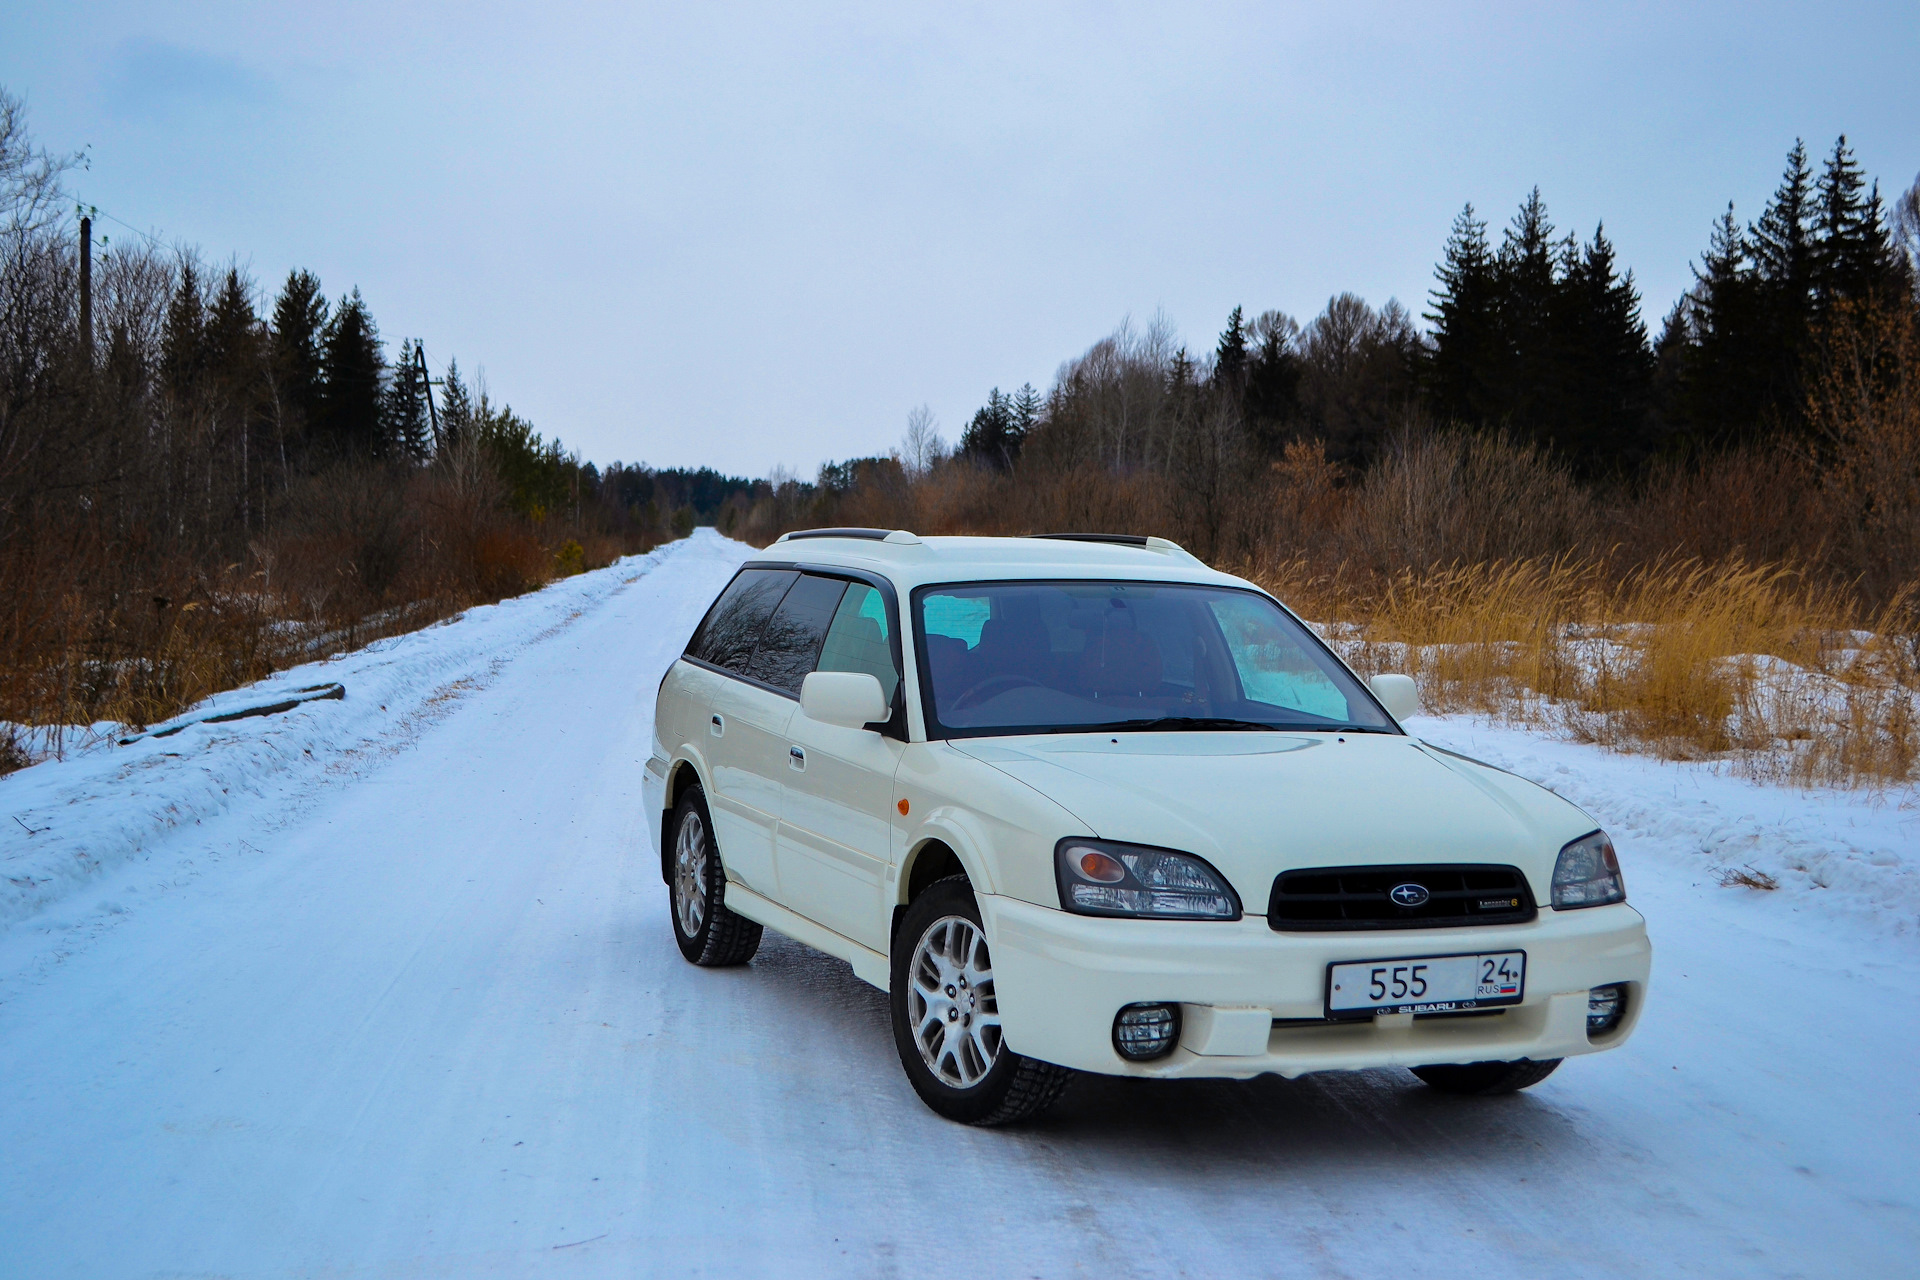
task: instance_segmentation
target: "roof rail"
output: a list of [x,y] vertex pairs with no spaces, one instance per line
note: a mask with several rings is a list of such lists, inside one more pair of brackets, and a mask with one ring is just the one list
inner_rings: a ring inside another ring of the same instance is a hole
[[1034,538],[1054,540],[1064,540],[1127,545],[1145,548],[1150,540],[1144,535],[1105,533],[1070,533],[1046,533],[1028,535]]
[[910,531],[901,529],[891,530],[857,527],[835,527],[787,532],[775,540],[776,544],[793,540],[821,538],[842,538],[884,542],[897,545],[921,545],[921,540]]
[[846,538],[877,541],[884,540],[892,531],[883,529],[855,527],[836,527],[794,531],[783,534],[776,542],[817,538]]
[[1043,539],[1075,541],[1135,547],[1163,554],[1178,555],[1199,563],[1197,559],[1175,542],[1158,536],[1100,533],[1047,533],[1027,536]]

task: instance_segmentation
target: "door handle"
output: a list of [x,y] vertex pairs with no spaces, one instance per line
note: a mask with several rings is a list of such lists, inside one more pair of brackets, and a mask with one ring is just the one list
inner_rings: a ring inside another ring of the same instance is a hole
[[800,746],[791,745],[789,749],[789,758],[790,768],[804,772],[806,764],[805,752]]
[[711,716],[710,732],[713,736],[718,737],[724,735],[724,722],[722,716],[716,713]]

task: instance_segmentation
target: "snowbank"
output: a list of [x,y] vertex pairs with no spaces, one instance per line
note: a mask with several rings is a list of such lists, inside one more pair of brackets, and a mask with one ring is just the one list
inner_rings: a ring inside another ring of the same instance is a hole
[[[63,760],[48,760],[0,778],[0,930],[34,915],[135,856],[169,831],[214,817],[246,798],[265,799],[301,781],[352,768],[356,758],[399,751],[466,691],[486,683],[523,648],[557,631],[688,544],[676,543],[496,604],[478,607],[416,632],[375,642],[356,652],[283,670],[257,684],[221,693],[127,743],[107,725]],[[305,690],[337,682],[345,696],[308,701],[278,714],[207,723],[211,718],[300,698]],[[694,540],[719,542],[711,530],[700,530]]]
[[1664,761],[1556,739],[1540,731],[1502,726],[1469,716],[1422,716],[1407,724],[1420,737],[1545,785],[1586,809],[1611,833],[1621,851],[1631,899],[1634,861],[1657,857],[1714,885],[1742,871],[1778,883],[1773,893],[1729,883],[1728,891],[1770,899],[1774,910],[1814,909],[1879,933],[1920,938],[1920,794],[1910,787],[1885,791],[1810,790],[1747,781],[1712,765]]

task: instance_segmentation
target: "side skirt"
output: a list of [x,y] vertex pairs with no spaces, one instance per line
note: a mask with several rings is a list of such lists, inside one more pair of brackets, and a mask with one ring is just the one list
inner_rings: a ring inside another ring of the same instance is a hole
[[884,992],[890,987],[890,965],[886,956],[795,913],[729,878],[726,887],[725,903],[728,909],[827,954],[848,961],[857,977]]

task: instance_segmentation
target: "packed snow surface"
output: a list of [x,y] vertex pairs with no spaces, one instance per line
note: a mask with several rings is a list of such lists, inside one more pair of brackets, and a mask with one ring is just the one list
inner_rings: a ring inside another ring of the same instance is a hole
[[[1920,823],[1912,795],[1805,794],[1454,718],[1416,720],[1417,734],[1556,787],[1612,831],[1657,948],[1651,998],[1637,1037],[1511,1099],[1463,1100],[1433,1095],[1400,1070],[1170,1085],[1083,1077],[1042,1123],[995,1132],[948,1125],[918,1104],[896,1063],[882,997],[834,961],[772,934],[748,968],[699,971],[678,957],[638,803],[655,687],[703,609],[748,549],[704,532],[683,544],[226,696],[186,720],[332,680],[346,699],[86,752],[0,778],[0,1274],[8,1277],[701,1275],[1238,1276],[1912,1276],[1920,1249],[1920,940],[1915,939]],[[1741,868],[1773,877],[1774,892],[1720,883]]]

